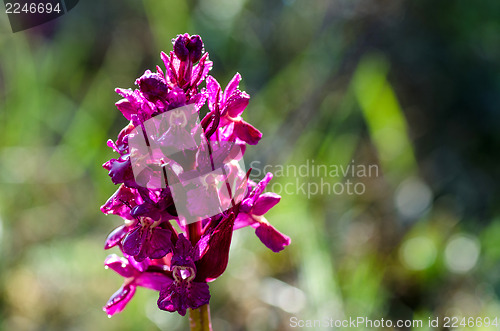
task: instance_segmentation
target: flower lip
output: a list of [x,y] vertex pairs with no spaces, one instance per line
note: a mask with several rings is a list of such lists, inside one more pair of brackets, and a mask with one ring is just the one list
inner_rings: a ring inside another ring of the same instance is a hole
[[186,281],[190,281],[194,279],[196,275],[195,271],[193,268],[181,266],[174,266],[172,272],[173,277],[176,282]]

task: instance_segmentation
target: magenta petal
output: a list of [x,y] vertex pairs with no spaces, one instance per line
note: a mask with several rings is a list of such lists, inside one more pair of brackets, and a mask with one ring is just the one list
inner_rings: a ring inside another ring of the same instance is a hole
[[187,292],[186,286],[180,286],[174,282],[166,286],[161,289],[159,297],[157,304],[160,309],[165,310],[171,312],[177,311],[180,315],[185,316],[187,308],[188,308],[186,300],[187,295],[186,290]]
[[171,264],[173,266],[179,266],[190,267],[196,269],[194,261],[194,251],[191,243],[183,234],[179,234],[178,240],[177,240],[173,256],[172,255]]
[[214,109],[212,109],[214,104],[219,100],[217,100],[217,95],[220,90],[220,85],[215,78],[209,75],[206,80],[206,90],[208,95],[208,99],[209,105],[211,108],[212,112]]
[[200,60],[200,62],[194,67],[193,72],[191,83],[192,86],[197,86],[203,81],[204,81],[212,67],[213,63],[211,61],[207,60],[208,58],[208,53],[205,53]]
[[188,288],[188,306],[192,309],[196,309],[204,305],[209,303],[210,299],[210,294],[209,287],[207,283],[191,282]]
[[223,219],[209,235],[210,237],[208,244],[208,248],[203,256],[196,264],[197,268],[197,273],[196,280],[205,281],[212,281],[221,275],[225,270],[227,266],[229,255],[229,251],[232,235],[235,217],[234,214],[230,214],[227,218]]
[[266,192],[268,193],[261,194],[257,200],[255,202],[252,209],[252,214],[259,216],[263,215],[269,210],[273,207],[279,202],[281,198],[278,194],[270,192]]
[[241,80],[241,75],[238,73],[236,73],[228,84],[224,92],[223,97],[223,101],[227,101],[229,98],[238,87],[239,84]]
[[254,127],[248,123],[242,120],[238,121],[240,122],[235,122],[234,129],[235,136],[247,143],[251,145],[256,145],[262,137],[262,133]]
[[254,188],[251,193],[251,195],[255,195],[258,196],[262,194],[273,177],[273,174],[270,172],[268,172],[264,177]]
[[130,265],[128,260],[120,257],[115,254],[112,254],[107,257],[104,262],[105,266],[105,267],[109,268],[113,270],[123,277],[128,278],[134,276],[135,271],[134,267]]
[[146,270],[150,264],[150,261],[148,260],[138,262],[134,257],[126,255],[127,258],[131,266],[132,266],[141,273],[146,271]]
[[226,109],[227,115],[228,115],[233,118],[240,116],[248,105],[249,103],[250,96],[244,92],[240,92],[235,96],[231,96],[226,105]]
[[105,168],[109,170],[109,174],[114,184],[119,184],[123,183],[130,187],[134,187],[138,185],[135,182],[134,176],[130,160],[128,156],[123,156],[118,159],[112,159],[106,164]]
[[154,272],[147,272],[142,274],[136,279],[135,284],[138,286],[140,286],[158,291],[163,287],[167,286],[173,282],[171,278],[166,275],[160,273]]
[[209,286],[205,283],[182,281],[184,282],[173,282],[161,289],[157,304],[160,309],[172,312],[177,311],[180,315],[185,316],[187,308],[195,309],[209,303],[210,297]]
[[152,233],[150,239],[148,243],[148,250],[147,254],[149,258],[154,259],[159,259],[163,257],[167,254],[172,251],[173,246],[171,240],[171,231],[161,228],[157,227],[152,230]]
[[136,288],[135,286],[128,284],[130,285],[123,285],[119,290],[114,293],[103,308],[104,311],[110,316],[111,316],[122,311],[130,300],[131,300],[135,292]]
[[287,236],[281,233],[271,225],[262,223],[256,228],[256,235],[265,245],[267,247],[276,253],[282,250],[291,243],[291,239]]
[[135,108],[136,109],[140,109],[141,105],[143,102],[140,95],[138,90],[126,89],[116,88],[115,91],[117,93],[130,102],[131,106]]
[[131,120],[133,114],[137,114],[137,109],[126,99],[122,99],[115,103],[115,104],[118,109],[123,115],[127,120]]
[[248,226],[250,226],[256,223],[256,222],[249,214],[242,212],[240,212],[236,218],[234,226],[234,230],[235,230]]
[[135,189],[129,188],[122,184],[115,193],[107,200],[105,204],[100,207],[101,211],[106,214],[112,214],[117,215],[129,220],[133,220],[134,219],[130,214],[131,209],[136,205],[136,193]]
[[128,232],[130,228],[131,227],[125,226],[127,225],[122,225],[113,230],[108,236],[105,243],[104,249],[109,249],[117,245],[125,236]]
[[124,239],[122,244],[123,252],[130,256],[134,256],[138,255],[146,239],[147,231],[143,227],[139,225],[127,235]]
[[208,235],[203,235],[198,241],[194,249],[194,260],[197,261],[203,257],[207,251],[209,247],[209,242],[210,236]]

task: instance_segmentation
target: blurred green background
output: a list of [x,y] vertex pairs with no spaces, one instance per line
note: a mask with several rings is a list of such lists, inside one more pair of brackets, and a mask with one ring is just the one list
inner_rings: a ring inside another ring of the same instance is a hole
[[[100,308],[121,284],[123,278],[102,266],[109,252],[102,249],[107,234],[122,222],[118,217],[101,215],[99,208],[116,189],[100,165],[114,155],[106,145],[127,122],[113,105],[118,99],[114,87],[133,87],[134,79],[161,62],[159,51],[171,51],[171,39],[180,33],[201,34],[214,65],[212,73],[224,86],[237,71],[243,75],[242,88],[253,97],[243,117],[265,134],[259,146],[249,146],[245,163],[268,165],[300,166],[309,163],[328,166],[375,165],[379,176],[275,176],[275,189],[291,183],[281,202],[267,215],[272,224],[292,238],[292,245],[277,255],[262,246],[251,229],[238,230],[234,237],[228,270],[211,285],[211,307],[214,330],[291,330],[290,317],[305,320],[364,316],[373,319],[423,319],[448,316],[500,317],[500,215],[499,211],[500,69],[500,4],[499,0],[472,1],[260,0],[153,1],[124,0],[120,1],[81,1],[71,12],[50,23],[13,35],[5,14],[0,14],[0,330],[186,330],[187,319],[156,309],[156,292],[141,288],[124,312],[109,319]],[[347,180],[364,185],[364,194],[303,194],[294,184],[344,185]]]

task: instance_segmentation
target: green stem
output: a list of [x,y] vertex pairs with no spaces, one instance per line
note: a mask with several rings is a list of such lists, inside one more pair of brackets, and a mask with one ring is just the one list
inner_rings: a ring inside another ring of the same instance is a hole
[[208,304],[196,309],[189,309],[189,315],[190,331],[212,331],[209,306]]

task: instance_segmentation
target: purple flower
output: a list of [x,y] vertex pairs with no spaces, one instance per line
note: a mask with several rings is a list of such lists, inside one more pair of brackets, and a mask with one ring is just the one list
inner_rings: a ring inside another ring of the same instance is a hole
[[118,257],[115,253],[106,258],[105,263],[104,262],[106,268],[110,268],[125,278],[123,285],[112,295],[106,304],[102,309],[110,316],[111,316],[122,311],[134,295],[137,285],[159,291],[161,287],[172,282],[172,279],[161,268],[153,266],[148,262],[138,263],[129,257],[128,259]]
[[[223,91],[215,78],[207,75],[212,67],[200,36],[183,34],[173,39],[173,52],[160,54],[166,70],[156,66],[156,73],[148,70],[135,81],[137,89],[115,89],[122,98],[115,105],[129,122],[119,134],[115,142],[109,139],[107,144],[119,155],[103,164],[113,183],[121,185],[101,208],[102,213],[120,216],[124,222],[109,234],[105,243],[105,250],[117,246],[126,258],[110,255],[104,264],[125,278],[123,285],[109,300],[104,309],[109,316],[122,311],[133,296],[138,285],[160,291],[158,305],[160,309],[185,315],[188,309],[196,309],[209,303],[210,295],[208,283],[219,277],[227,267],[233,230],[250,225],[264,244],[276,253],[291,243],[290,239],[272,227],[263,215],[280,201],[280,195],[263,192],[273,175],[269,174],[258,184],[248,180],[249,174],[242,171],[237,161],[242,158],[247,144],[256,145],[263,134],[240,117],[248,105],[250,96],[237,88],[242,78],[237,73]],[[133,143],[139,129],[161,147],[147,150],[154,157],[142,156]],[[184,224],[182,220],[186,213],[174,203],[173,192],[178,199],[182,195],[189,212],[202,219],[196,223]],[[149,120],[159,115],[166,117],[170,126],[155,122]],[[176,193],[174,185],[186,183],[187,191]],[[199,117],[206,103],[209,111],[199,124]],[[174,109],[188,105],[189,115]],[[175,230],[170,222],[178,222],[180,231]],[[206,139],[207,144],[196,144],[198,138]],[[206,88],[199,87],[205,80]],[[223,169],[218,174],[214,169]],[[227,186],[220,186],[224,180]]]
[[205,282],[199,282],[195,281],[196,273],[196,267],[194,262],[195,258],[195,251],[189,241],[185,238],[183,234],[180,234],[171,260],[171,266],[173,281],[163,286],[160,292],[158,303],[158,307],[163,310],[173,312],[177,311],[180,315],[185,316],[187,308],[195,309],[209,303],[210,298],[209,285]]
[[282,250],[291,243],[291,239],[277,230],[267,221],[263,215],[280,201],[281,197],[277,194],[269,192],[270,193],[263,193],[265,189],[272,177],[272,173],[267,173],[263,180],[256,185],[247,197],[242,202],[240,208],[240,212],[237,217],[234,225],[235,229],[241,228],[247,226],[255,227],[257,237],[270,249],[274,252],[278,252]]

